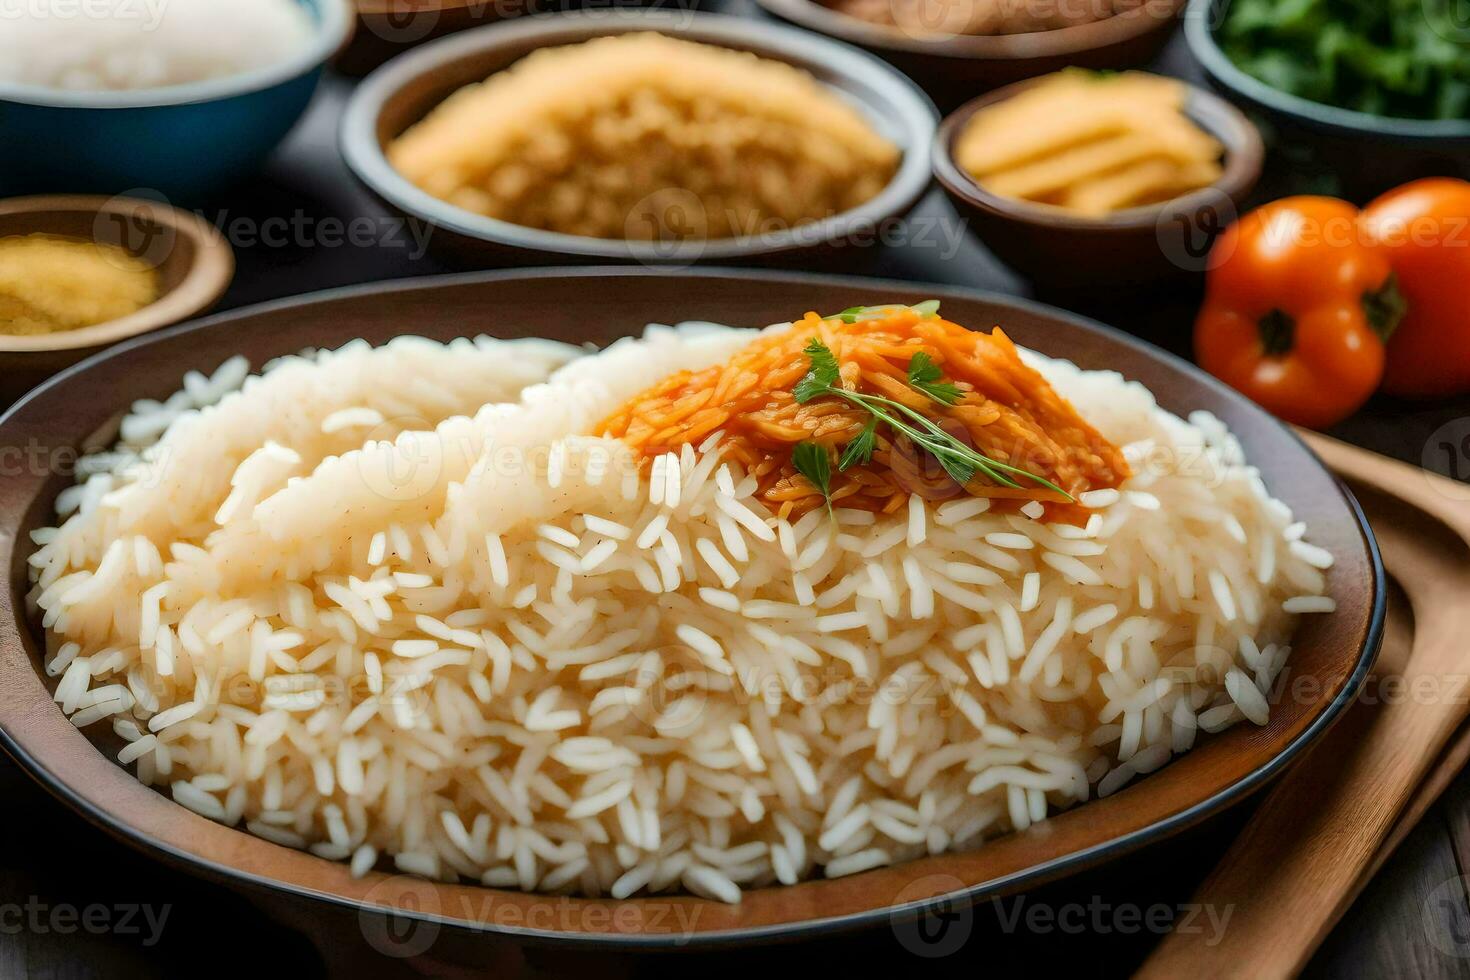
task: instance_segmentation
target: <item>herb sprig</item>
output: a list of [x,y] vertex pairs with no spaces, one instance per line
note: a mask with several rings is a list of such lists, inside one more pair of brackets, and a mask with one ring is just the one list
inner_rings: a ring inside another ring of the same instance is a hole
[[831,471],[828,450],[820,444],[808,441],[799,443],[793,452],[793,463],[798,472],[823,494],[829,515],[832,516],[832,506],[830,477]]
[[[965,486],[978,473],[1005,487],[1020,489],[1016,476],[1051,489],[1070,502],[1075,499],[1062,488],[1040,476],[992,458],[964,444],[924,414],[884,396],[850,391],[840,386],[840,366],[834,353],[816,337],[803,349],[809,361],[809,370],[792,390],[796,402],[804,404],[820,397],[838,397],[867,411],[871,417],[860,434],[844,448],[839,461],[839,471],[868,462],[876,443],[876,428],[881,422],[932,455],[955,482]],[[963,395],[957,385],[942,380],[942,372],[927,354],[918,351],[910,360],[908,371],[908,385],[938,403],[950,407]],[[793,454],[794,467],[824,494],[830,512],[830,462],[826,448],[807,442],[799,444]]]
[[869,462],[876,444],[876,428],[878,420],[874,417],[870,419],[858,436],[848,443],[843,452],[839,461],[839,470],[844,471],[854,465],[864,465]]

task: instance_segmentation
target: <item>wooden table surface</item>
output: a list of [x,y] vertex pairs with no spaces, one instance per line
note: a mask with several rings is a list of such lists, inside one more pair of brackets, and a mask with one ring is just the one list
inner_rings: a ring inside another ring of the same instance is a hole
[[[117,977],[195,974],[202,962],[237,970],[290,970],[293,975],[421,975],[434,969],[379,956],[352,927],[310,941],[314,917],[309,909],[283,925],[226,888],[159,865],[113,840],[60,805],[0,755],[0,795],[6,815],[0,845],[0,976]],[[535,953],[508,957],[502,976],[578,974],[661,976],[720,966],[757,970],[821,969],[830,975],[884,968],[936,977],[1083,966],[1096,976],[1125,976],[1144,956],[1160,929],[1191,915],[1189,895],[1250,812],[1248,803],[1195,830],[1121,862],[1029,893],[957,914],[939,956],[899,928],[816,943],[639,959],[608,955],[582,959]],[[221,309],[329,287],[456,271],[422,255],[412,234],[355,187],[336,154],[336,126],[352,80],[329,76],[307,116],[260,179],[199,210],[232,240],[240,269]],[[1470,976],[1470,907],[1464,875],[1470,874],[1470,774],[1463,774],[1340,923],[1308,970],[1313,977]],[[873,274],[1034,295],[971,238],[952,248],[960,221],[936,191],[913,214],[911,227],[941,232],[931,247],[875,248],[864,270]],[[1382,453],[1460,477],[1470,472],[1470,461],[1444,453],[1444,431],[1453,431],[1452,444],[1470,432],[1470,399],[1420,406],[1377,400],[1332,434]],[[1056,300],[1186,355],[1195,296],[1144,290],[1101,306]],[[1178,37],[1161,58],[1160,69],[1187,76],[1195,75]]]

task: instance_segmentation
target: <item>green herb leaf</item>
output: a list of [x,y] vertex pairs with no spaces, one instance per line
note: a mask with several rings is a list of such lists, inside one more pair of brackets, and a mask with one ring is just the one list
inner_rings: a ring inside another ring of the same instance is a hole
[[859,315],[865,312],[869,308],[860,306],[856,306],[847,308],[834,316],[826,319],[838,319],[845,323],[855,323]]
[[[824,396],[838,397],[869,412],[870,422],[855,441],[844,449],[838,468],[845,469],[859,461],[866,462],[871,455],[876,423],[882,423],[911,439],[919,447],[933,455],[951,477],[964,486],[979,472],[1002,487],[1021,488],[1011,473],[1052,490],[1070,502],[1074,497],[1043,477],[993,459],[964,444],[925,415],[907,406],[882,396],[849,391],[835,384],[840,378],[839,364],[833,352],[815,337],[804,350],[810,361],[810,369],[792,391],[799,404]],[[831,465],[828,450],[816,444],[803,441],[792,451],[795,468],[825,495],[831,513],[830,481]],[[959,389],[936,380],[937,368],[922,352],[910,361],[910,381],[927,378],[915,386],[943,403],[951,388],[956,399]]]
[[803,351],[811,362],[809,372],[793,387],[793,395],[796,401],[803,404],[830,391],[840,378],[840,373],[837,359],[830,349],[818,339],[814,337]]
[[957,458],[946,452],[941,452],[933,454],[948,475],[963,487],[973,478],[976,467],[967,461]]
[[831,509],[830,482],[831,474],[829,453],[825,447],[813,442],[801,442],[795,448],[792,455],[793,463],[798,472],[823,494],[830,514]]
[[1214,32],[1223,51],[1239,68],[1268,85],[1306,99],[1380,116],[1415,119],[1462,118],[1469,97],[1470,55],[1464,16],[1465,0],[1376,0],[1370,3],[1333,0],[1234,0],[1217,6],[1223,15]]
[[876,444],[876,427],[879,419],[875,416],[870,418],[867,424],[857,437],[847,444],[839,461],[839,470],[844,471],[854,465],[864,465],[869,462]]
[[962,393],[958,386],[949,382],[941,382],[942,372],[927,353],[921,351],[913,355],[908,366],[908,383],[914,389],[945,405],[952,405],[960,399]]
[[915,386],[940,380],[942,374],[940,369],[926,352],[920,351],[911,356],[907,371],[909,383]]
[[[860,405],[895,430],[909,436],[918,445],[939,458],[946,455],[963,462],[1002,486],[1020,488],[1019,484],[1006,474],[1014,473],[1056,492],[1069,502],[1074,499],[1071,494],[1045,478],[991,458],[962,443],[929,418],[901,403],[876,395],[867,395],[836,388],[834,393],[854,404]],[[919,425],[919,429],[899,419],[898,415],[906,416]]]

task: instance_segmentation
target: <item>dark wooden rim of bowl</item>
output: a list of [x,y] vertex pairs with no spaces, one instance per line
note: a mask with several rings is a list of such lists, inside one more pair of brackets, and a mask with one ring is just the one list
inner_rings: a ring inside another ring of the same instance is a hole
[[36,336],[13,336],[0,333],[0,354],[69,350],[107,345],[193,317],[212,306],[232,281],[235,266],[231,248],[215,226],[197,215],[166,204],[136,198],[75,195],[46,195],[0,200],[0,217],[36,215],[39,224],[32,230],[46,233],[49,229],[40,223],[45,215],[68,213],[92,216],[99,221],[110,215],[127,222],[144,222],[184,239],[193,256],[181,279],[163,292],[155,302],[126,317],[68,331]]
[[915,53],[936,57],[971,60],[1018,61],[1030,59],[1064,57],[1119,44],[1163,28],[1177,19],[1189,0],[1145,0],[1139,6],[1098,21],[1045,31],[1000,35],[943,35],[921,36],[845,14],[815,0],[755,0],[766,12],[820,33],[874,49]]
[[1388,138],[1410,142],[1451,140],[1460,143],[1470,142],[1470,119],[1425,120],[1380,116],[1313,101],[1272,87],[1239,69],[1223,51],[1215,40],[1216,27],[1222,23],[1230,0],[1190,0],[1185,15],[1184,34],[1191,53],[1214,83],[1249,104],[1290,118],[1308,127],[1349,137]]
[[[385,16],[404,17],[431,16],[449,12],[456,12],[477,9],[492,11],[496,5],[492,0],[352,0],[359,16],[378,17]],[[535,0],[524,0],[528,6]]]
[[0,81],[0,103],[6,102],[63,109],[138,109],[221,101],[274,87],[318,70],[349,44],[358,19],[351,0],[311,0],[320,17],[308,42],[286,59],[253,70],[187,83],[137,90],[71,91]]
[[1036,884],[1114,858],[1185,828],[1260,788],[1324,732],[1356,695],[1382,640],[1386,590],[1377,548],[1357,503],[1291,430],[1193,366],[1105,326],[1034,303],[965,290],[857,278],[720,270],[696,275],[624,268],[484,272],[336,290],[219,315],[128,342],[72,368],[32,392],[0,420],[0,446],[39,440],[42,448],[105,444],[132,398],[166,396],[184,370],[243,351],[257,364],[305,345],[331,346],[362,335],[374,343],[405,330],[443,338],[477,332],[608,340],[653,321],[714,315],[735,323],[762,323],[815,303],[941,300],[976,328],[1001,319],[1021,342],[1054,350],[1089,367],[1112,366],[1151,385],[1163,406],[1180,414],[1207,406],[1231,424],[1269,484],[1313,526],[1313,538],[1339,559],[1328,580],[1338,613],[1305,619],[1295,637],[1291,671],[1320,687],[1278,701],[1267,727],[1235,726],[1120,791],[968,852],[947,854],[843,878],[748,891],[739,907],[683,896],[612,900],[549,897],[375,872],[354,880],[344,865],[286,848],[208,820],[140,783],[77,730],[57,709],[41,672],[38,625],[24,610],[29,529],[49,523],[55,494],[67,481],[65,472],[31,472],[0,482],[0,562],[9,578],[0,596],[0,744],[43,786],[96,824],[140,849],[236,886],[316,899],[369,916],[391,911],[418,920],[540,943],[629,948],[686,948],[828,932],[899,921],[944,902],[968,903]]
[[[660,264],[688,264],[701,260],[729,260],[815,247],[878,228],[883,221],[907,212],[931,184],[929,153],[939,116],[932,102],[911,80],[872,55],[839,42],[788,27],[719,14],[622,9],[536,15],[470,29],[419,46],[374,71],[356,88],[342,119],[340,137],[342,156],[356,177],[397,210],[471,239],[548,253]],[[751,237],[711,239],[673,243],[593,238],[534,229],[466,211],[430,195],[399,174],[385,157],[379,123],[386,102],[440,68],[480,52],[535,42],[535,48],[576,43],[599,36],[652,30],[720,46],[750,51],[800,67],[816,75],[838,76],[869,95],[858,107],[875,127],[904,151],[898,170],[880,193],[857,207],[825,219]]]
[[1156,228],[1161,215],[1218,209],[1222,193],[1237,207],[1254,186],[1263,171],[1264,147],[1259,131],[1243,113],[1227,101],[1203,89],[1179,81],[1186,91],[1184,113],[1225,147],[1222,176],[1210,186],[1155,204],[1127,209],[1103,216],[1091,217],[1000,195],[985,189],[954,161],[954,148],[973,116],[979,111],[1003,101],[1042,82],[1044,77],[1023,80],[976,97],[946,117],[936,132],[932,155],[935,177],[947,191],[980,210],[1017,221],[1049,228],[1100,231]]

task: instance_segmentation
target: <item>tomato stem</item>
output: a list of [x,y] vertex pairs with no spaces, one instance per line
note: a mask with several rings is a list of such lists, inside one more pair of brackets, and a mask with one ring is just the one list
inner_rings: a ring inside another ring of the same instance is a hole
[[1272,357],[1281,356],[1290,352],[1294,346],[1295,320],[1281,309],[1273,309],[1257,322],[1264,355]]
[[1407,311],[1407,301],[1397,284],[1396,274],[1390,273],[1382,287],[1364,293],[1361,300],[1365,316],[1371,328],[1381,341],[1386,343],[1392,335]]

